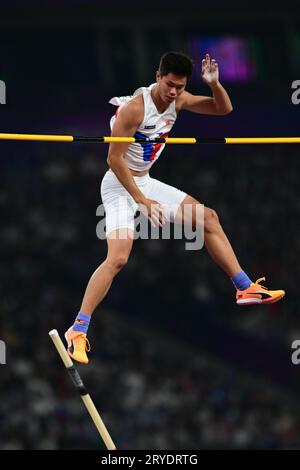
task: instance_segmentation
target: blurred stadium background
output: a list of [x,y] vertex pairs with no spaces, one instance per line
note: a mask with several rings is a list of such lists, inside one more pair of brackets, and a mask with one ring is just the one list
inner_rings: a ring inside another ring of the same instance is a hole
[[[291,341],[300,338],[300,325],[297,302],[300,258],[299,146],[169,146],[151,172],[153,176],[179,187],[216,210],[244,268],[253,279],[267,275],[267,286],[287,289],[286,299],[272,306],[241,309],[234,305],[234,290],[230,281],[204,251],[185,251],[183,240],[137,241],[128,265],[115,281],[110,292],[92,320],[90,335],[92,347],[90,366],[78,368],[117,446],[122,449],[292,449],[299,448],[300,430],[300,368],[291,363]],[[109,135],[109,118],[115,110],[107,102],[114,95],[132,93],[137,87],[153,83],[160,55],[168,50],[180,50],[194,56],[197,65],[207,50],[219,62],[221,80],[232,98],[234,112],[227,117],[207,117],[181,113],[172,136],[299,136],[300,106],[293,105],[291,83],[300,77],[300,7],[264,9],[260,2],[252,1],[248,9],[232,2],[219,2],[199,7],[198,2],[188,2],[179,7],[136,2],[105,4],[99,1],[24,2],[11,0],[0,5],[0,77],[7,85],[7,104],[0,107],[1,132]],[[48,338],[48,331],[55,327],[63,334],[78,309],[89,277],[106,254],[106,242],[96,239],[96,209],[100,201],[100,181],[106,169],[107,146],[83,144],[0,143],[1,201],[0,337],[7,344],[7,364],[1,366],[0,449],[97,449],[103,446]],[[198,66],[188,88],[199,95],[210,91],[200,80]]]

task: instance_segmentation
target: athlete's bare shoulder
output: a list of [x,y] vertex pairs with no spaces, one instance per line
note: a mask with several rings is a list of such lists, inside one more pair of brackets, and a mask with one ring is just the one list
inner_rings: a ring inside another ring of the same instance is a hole
[[131,123],[138,124],[138,125],[143,121],[144,117],[144,104],[143,95],[141,94],[134,97],[120,108],[119,115],[120,116],[122,116],[122,119],[126,119],[126,121],[130,121]]

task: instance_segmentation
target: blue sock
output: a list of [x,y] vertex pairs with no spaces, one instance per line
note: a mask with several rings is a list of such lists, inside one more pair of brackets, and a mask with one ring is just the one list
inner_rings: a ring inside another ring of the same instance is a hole
[[235,275],[236,276],[231,277],[231,279],[234,285],[237,290],[244,290],[248,288],[251,284],[252,282],[245,272],[243,271],[242,271]]
[[89,315],[84,314],[83,312],[79,312],[74,323],[73,328],[72,326],[73,331],[77,331],[82,332],[86,334],[88,329],[91,318],[91,316]]

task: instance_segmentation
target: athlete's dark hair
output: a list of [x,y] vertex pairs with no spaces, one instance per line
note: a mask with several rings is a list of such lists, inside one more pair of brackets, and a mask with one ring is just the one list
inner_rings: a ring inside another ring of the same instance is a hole
[[190,77],[192,73],[194,64],[193,60],[188,56],[182,53],[171,51],[166,53],[161,57],[159,67],[159,71],[161,76],[167,75],[169,73],[173,73],[174,75]]

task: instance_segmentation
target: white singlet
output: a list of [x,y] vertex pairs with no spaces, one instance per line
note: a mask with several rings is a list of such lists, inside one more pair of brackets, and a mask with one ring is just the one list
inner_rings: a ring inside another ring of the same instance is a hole
[[[171,130],[176,120],[177,116],[175,105],[175,100],[171,103],[163,113],[159,113],[151,97],[151,91],[156,84],[155,82],[148,87],[140,87],[132,96],[118,97],[113,98],[108,102],[120,107],[137,95],[142,93],[144,101],[144,118],[133,137],[140,138],[157,138],[159,137],[166,138]],[[136,171],[141,171],[149,170],[154,163],[159,157],[165,146],[163,143],[134,143],[129,145],[124,157],[126,163],[129,168]],[[118,114],[119,108],[116,113],[111,119],[110,124],[112,129]]]

